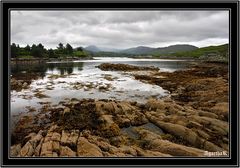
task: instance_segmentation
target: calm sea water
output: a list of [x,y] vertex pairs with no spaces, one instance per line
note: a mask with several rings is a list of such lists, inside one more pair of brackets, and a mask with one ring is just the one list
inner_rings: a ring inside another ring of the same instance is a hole
[[[134,77],[128,73],[113,71],[103,71],[95,67],[105,62],[112,63],[121,63],[142,66],[155,66],[160,68],[160,71],[167,71],[171,72],[185,68],[191,61],[177,60],[144,59],[120,58],[98,57],[93,60],[88,60],[69,62],[54,62],[42,64],[20,65],[12,65],[11,70],[11,75],[17,79],[27,79],[31,78],[32,82],[29,89],[24,89],[19,92],[15,91],[11,91],[11,114],[15,115],[20,113],[29,112],[29,107],[33,107],[37,110],[42,107],[43,102],[48,102],[52,105],[57,105],[62,101],[68,100],[72,98],[81,99],[85,98],[102,99],[110,99],[119,100],[136,101],[142,103],[146,102],[148,98],[153,97],[160,98],[169,94],[169,92],[161,88],[160,86],[148,84],[134,79]],[[39,92],[47,97],[40,98],[36,97],[35,94]],[[74,87],[76,83],[81,83],[85,86],[81,88]],[[99,90],[100,87],[105,87],[110,86],[108,91]],[[108,75],[115,80],[111,81],[104,78]],[[51,78],[55,75],[59,75],[57,79]],[[92,88],[88,88],[89,85],[95,86]]]

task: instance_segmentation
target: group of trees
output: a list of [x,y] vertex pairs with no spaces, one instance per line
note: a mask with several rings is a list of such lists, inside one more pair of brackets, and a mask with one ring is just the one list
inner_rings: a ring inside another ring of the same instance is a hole
[[73,49],[73,47],[69,44],[67,43],[64,47],[63,43],[59,43],[57,47],[57,49],[46,49],[40,42],[38,45],[34,44],[30,47],[28,44],[26,47],[21,47],[18,45],[14,43],[12,43],[11,46],[11,58],[27,58],[31,57],[42,58],[56,58],[63,57],[76,56],[78,57],[87,56],[87,53],[83,51],[84,50],[80,47]]

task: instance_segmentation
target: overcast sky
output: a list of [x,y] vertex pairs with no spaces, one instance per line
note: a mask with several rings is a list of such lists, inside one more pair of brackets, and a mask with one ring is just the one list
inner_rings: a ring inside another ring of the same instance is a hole
[[95,45],[100,47],[117,48],[121,49],[139,46],[160,47],[176,44],[190,44],[199,47],[228,43],[229,39],[229,15],[228,11],[11,11],[11,43],[16,43],[22,46],[41,43],[47,48],[55,48],[61,42],[65,44],[70,43],[73,47]]

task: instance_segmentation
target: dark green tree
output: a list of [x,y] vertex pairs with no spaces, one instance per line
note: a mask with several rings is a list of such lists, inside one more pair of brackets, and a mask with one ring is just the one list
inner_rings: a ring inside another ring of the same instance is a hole
[[56,56],[53,49],[49,49],[48,52],[49,59],[50,58],[55,58]]
[[66,45],[66,53],[71,55],[73,53],[73,49],[71,45],[68,43]]
[[41,43],[36,46],[37,45],[33,44],[31,50],[31,55],[35,57],[43,58],[44,54],[44,47]]
[[43,58],[45,53],[45,49],[44,46],[40,43],[39,42],[38,46],[37,46],[40,53],[39,57]]
[[59,43],[57,49],[59,50],[63,50],[64,49],[64,45],[61,43]]
[[79,51],[83,51],[82,47],[77,47],[76,50]]
[[31,50],[31,48],[28,44],[24,49],[26,50],[24,51],[30,52]]
[[31,48],[31,51],[37,47],[34,43]]
[[57,47],[57,53],[60,55],[64,54],[64,47],[63,43],[59,43]]
[[12,43],[11,48],[11,56],[12,58],[16,58],[18,55],[19,50],[16,44],[14,43]]
[[44,47],[40,42],[37,47],[43,50],[44,50]]
[[34,43],[31,48],[31,55],[35,57],[39,57],[40,53],[39,49]]

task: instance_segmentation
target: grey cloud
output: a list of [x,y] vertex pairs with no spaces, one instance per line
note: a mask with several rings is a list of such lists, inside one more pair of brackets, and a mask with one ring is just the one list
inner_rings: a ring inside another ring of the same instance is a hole
[[55,48],[59,42],[72,44],[74,47],[81,46],[85,46],[94,44],[103,47],[107,47],[126,48],[141,45],[154,46],[163,44],[182,43],[190,43],[198,45],[204,45],[204,41],[206,42],[206,46],[209,42],[217,43],[222,42],[228,42],[229,31],[228,18],[228,11],[11,11],[11,42],[19,43],[21,45],[36,43],[42,43],[48,48]]
[[58,32],[59,31],[55,29],[51,29],[53,30],[49,31],[49,35],[56,35]]

